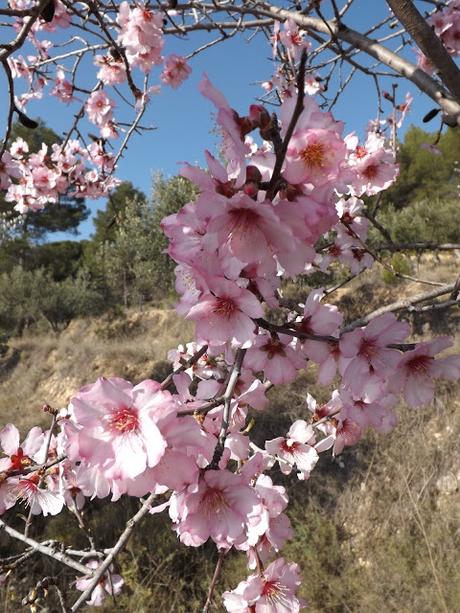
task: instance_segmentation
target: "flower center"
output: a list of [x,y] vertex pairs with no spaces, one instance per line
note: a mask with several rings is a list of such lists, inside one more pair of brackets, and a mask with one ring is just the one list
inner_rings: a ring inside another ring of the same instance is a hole
[[268,602],[275,606],[278,604],[283,606],[283,608],[291,608],[292,602],[289,590],[286,586],[282,584],[277,580],[272,579],[265,582],[262,592],[261,596],[266,598]]
[[272,359],[276,355],[280,355],[284,357],[285,355],[284,345],[278,340],[270,339],[265,345],[261,346],[261,350],[268,353],[268,359]]
[[329,246],[328,252],[331,256],[336,257],[340,256],[342,252],[342,251],[339,245],[338,245],[335,244],[330,247]]
[[10,458],[12,465],[12,469],[19,470],[32,464],[32,460],[28,456],[24,454],[23,449],[19,447],[16,454],[13,454]]
[[309,144],[300,152],[300,156],[306,166],[311,169],[319,169],[324,165],[325,161],[326,153],[326,149],[324,144],[319,142],[314,142]]
[[214,306],[213,311],[215,314],[227,319],[230,319],[236,310],[238,310],[235,302],[230,298],[217,298]]
[[299,443],[295,441],[289,441],[288,439],[284,439],[281,443],[281,448],[284,452],[288,453],[293,454],[295,453],[299,445]]
[[431,356],[423,355],[419,355],[421,356],[416,356],[407,362],[407,368],[414,374],[420,374],[425,375],[428,373],[428,369],[430,364],[433,359]]
[[229,215],[232,221],[232,232],[236,231],[244,231],[250,227],[257,226],[260,220],[260,216],[252,210],[244,208],[240,208],[238,209],[234,209],[229,212]]
[[224,495],[222,491],[215,488],[209,488],[204,494],[202,500],[202,505],[204,513],[209,516],[216,513],[219,513],[225,510],[228,506],[227,502]]
[[377,353],[378,349],[374,340],[370,339],[363,338],[360,345],[359,354],[360,355],[366,358],[370,358]]
[[138,429],[139,422],[136,410],[132,408],[122,407],[112,413],[109,417],[109,424],[111,429],[116,431],[120,433],[125,433],[134,431]]
[[374,164],[371,164],[366,167],[362,173],[364,177],[365,177],[369,180],[375,179],[378,174],[378,165]]
[[264,586],[262,591],[262,595],[270,597],[277,594],[279,591],[279,587],[280,587],[277,581],[275,580],[271,580],[266,582]]

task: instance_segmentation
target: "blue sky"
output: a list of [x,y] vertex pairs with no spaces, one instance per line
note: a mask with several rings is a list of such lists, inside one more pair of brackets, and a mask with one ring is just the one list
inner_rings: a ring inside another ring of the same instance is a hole
[[[224,93],[233,108],[243,114],[262,92],[259,82],[268,79],[273,71],[270,48],[263,36],[255,37],[248,45],[243,34],[213,47],[195,57],[191,63],[193,71],[191,77],[176,91],[164,86],[160,94],[154,96],[142,123],[156,129],[133,137],[128,150],[119,164],[117,176],[123,180],[128,180],[148,194],[151,188],[152,174],[161,170],[167,177],[177,174],[181,162],[202,163],[204,148],[214,150],[218,138],[213,132],[212,105],[198,93],[198,84],[205,71],[214,85]],[[375,116],[376,108],[375,90],[372,79],[363,75],[357,75],[342,95],[334,110],[335,117],[346,122],[346,133],[353,131],[363,134],[368,120]],[[30,104],[30,115],[40,116],[58,133],[64,132],[78,106],[66,106],[52,98]],[[348,25],[362,31],[388,14],[385,0],[357,0],[346,20]],[[399,79],[398,97],[402,103],[406,91],[411,91],[415,99],[406,127],[411,123],[420,124],[423,116],[433,105],[428,98],[422,95],[406,81]],[[171,52],[185,54],[210,39],[207,34],[196,33],[188,42],[168,37],[164,55]],[[89,219],[81,225],[79,238],[88,238],[94,227]],[[87,203],[93,213],[105,203],[101,201]],[[90,76],[95,74],[89,61],[84,67]],[[383,80],[383,89],[391,89],[391,80]],[[70,237],[54,234],[49,239],[54,240]],[[408,57],[414,61],[415,55],[408,49]],[[386,102],[385,110],[388,114],[392,107]],[[158,69],[154,74],[152,85],[158,78]],[[116,110],[116,115],[127,112],[120,108]]]

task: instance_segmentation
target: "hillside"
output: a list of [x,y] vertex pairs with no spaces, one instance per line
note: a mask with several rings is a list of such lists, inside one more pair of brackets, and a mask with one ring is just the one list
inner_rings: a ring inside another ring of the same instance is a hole
[[[433,405],[422,410],[398,409],[400,423],[389,436],[371,434],[337,458],[324,457],[308,482],[290,488],[292,504],[289,512],[296,534],[282,554],[300,564],[304,573],[303,594],[313,611],[319,613],[409,613],[456,612],[460,601],[460,494],[460,386],[440,385]],[[45,402],[57,407],[64,406],[74,391],[102,374],[122,376],[137,381],[147,377],[161,378],[167,373],[166,350],[191,338],[192,330],[170,310],[147,308],[142,311],[129,310],[122,314],[73,321],[61,335],[34,329],[10,341],[8,350],[0,360],[0,422],[15,421],[23,430],[42,419],[39,408]],[[149,517],[118,560],[128,587],[115,603],[106,602],[105,611],[154,611],[160,609],[182,613],[200,611],[216,558],[212,546],[189,550],[178,546],[165,517]],[[257,419],[254,436],[269,432],[279,433],[296,417],[305,417],[305,398],[307,391],[320,398],[326,392],[317,388],[311,368],[292,384],[270,390],[271,405],[267,413]],[[381,305],[423,289],[413,283],[386,285],[379,281],[379,273],[373,271],[335,294],[334,300],[342,305],[350,319]],[[107,507],[104,514],[92,508],[86,518],[99,542],[110,543],[135,507],[129,499]],[[460,350],[460,311],[412,317],[417,337],[448,332],[456,337],[456,349]],[[428,260],[420,263],[417,276],[445,281],[453,279],[458,267],[456,257],[447,257],[439,261]],[[77,523],[69,514],[60,514],[42,534],[42,538],[80,539]],[[40,573],[43,562],[37,559],[34,565],[17,573],[18,581],[12,584],[1,610],[12,613],[25,593],[21,582],[32,571]],[[218,590],[235,586],[245,575],[243,555],[230,555]],[[276,474],[276,481],[290,486],[291,480]],[[43,529],[35,525],[36,535]],[[100,509],[106,502],[94,505]]]

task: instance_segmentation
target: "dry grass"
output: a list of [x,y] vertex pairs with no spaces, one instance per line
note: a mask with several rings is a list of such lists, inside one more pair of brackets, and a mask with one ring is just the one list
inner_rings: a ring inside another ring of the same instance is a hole
[[56,407],[65,406],[71,395],[83,385],[93,381],[99,376],[119,376],[135,381],[163,376],[168,367],[165,361],[168,349],[191,338],[192,329],[171,310],[148,309],[140,313],[128,311],[124,316],[111,319],[107,317],[94,320],[75,320],[61,335],[28,332],[24,337],[12,340],[7,355],[2,359],[3,369],[0,373],[0,423],[13,421],[22,429],[43,420],[40,409],[45,402]]

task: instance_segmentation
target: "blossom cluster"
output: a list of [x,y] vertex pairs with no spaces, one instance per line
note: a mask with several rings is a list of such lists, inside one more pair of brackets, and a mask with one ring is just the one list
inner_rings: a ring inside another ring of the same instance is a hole
[[[428,17],[427,22],[432,28],[435,34],[440,38],[448,53],[454,57],[460,56],[460,4],[459,0],[448,0],[444,3],[432,14]],[[422,69],[430,73],[434,72],[435,68],[430,61],[423,53],[419,51],[419,64]]]
[[[270,116],[262,106],[252,105],[247,116],[239,117],[205,76],[201,84],[202,93],[211,100],[217,109],[217,120],[223,135],[223,154],[228,161],[225,168],[211,153],[206,152],[208,171],[186,165],[181,174],[195,183],[199,191],[197,200],[163,221],[162,226],[170,242],[168,253],[178,263],[176,288],[181,295],[179,312],[196,323],[197,341],[217,346],[230,342],[244,348],[253,345],[257,336],[254,321],[264,315],[263,303],[272,308],[280,304],[277,297],[281,279],[320,269],[325,270],[333,260],[338,260],[357,272],[372,263],[373,259],[364,245],[369,223],[360,213],[363,195],[373,195],[386,188],[395,180],[398,171],[393,152],[386,147],[382,136],[370,131],[364,145],[360,145],[356,136],[342,137],[343,125],[327,113],[320,110],[314,98],[305,95],[304,109],[297,121],[288,145],[275,196],[271,194],[276,187],[270,184],[277,157],[270,140]],[[284,136],[293,115],[296,98],[292,90],[281,105],[279,135]],[[329,233],[331,246],[324,252],[314,249],[317,241]],[[247,134],[257,129],[265,140],[259,145]]]
[[[176,87],[190,74],[191,70],[185,58],[173,54],[164,59],[162,52],[164,44],[163,16],[140,1],[133,7],[125,0],[117,7],[116,20],[108,19],[104,26],[109,37],[107,45],[96,45],[107,50],[105,54],[99,53],[94,55],[94,63],[98,69],[97,76],[99,86],[110,87],[123,84],[129,80],[131,71],[137,69],[149,74],[154,67],[164,63],[164,71],[161,78],[164,83]],[[22,78],[28,84],[28,90],[16,98],[16,105],[22,110],[31,99],[41,99],[44,95],[46,86],[51,83],[50,93],[66,104],[80,100],[82,90],[75,85],[75,68],[53,60],[52,49],[60,43],[37,37],[42,33],[54,33],[57,29],[69,27],[71,20],[71,14],[62,2],[55,0],[54,18],[49,22],[42,19],[36,21],[27,39],[34,49],[34,53],[9,57],[8,62],[13,78]],[[97,103],[103,108],[101,98],[103,93],[97,85],[90,96],[89,108],[97,112]],[[30,9],[34,2],[15,2],[10,2],[11,8]],[[140,100],[144,94],[131,82],[133,92]],[[16,22],[15,27],[19,27],[24,23],[20,17]]]
[[100,143],[93,143],[86,147],[77,140],[70,140],[66,143],[49,146],[43,143],[38,153],[30,153],[28,145],[22,138],[17,138],[3,155],[0,161],[0,189],[5,190],[5,200],[12,203],[19,213],[40,210],[48,204],[57,203],[62,195],[67,195],[82,198],[97,198],[105,194],[118,184],[118,180],[111,176],[113,165],[113,155],[104,151]]
[[[275,482],[281,473],[305,482],[324,453],[338,454],[361,439],[368,428],[387,434],[396,424],[395,404],[401,399],[414,408],[433,400],[436,380],[460,379],[460,355],[439,355],[452,344],[447,337],[419,343],[410,342],[410,326],[389,312],[346,326],[338,307],[328,303],[324,288],[311,289],[303,304],[286,306],[282,299],[282,280],[329,269],[338,262],[356,274],[374,263],[366,242],[369,225],[363,200],[388,188],[399,174],[393,152],[375,125],[371,125],[362,144],[355,134],[344,135],[344,124],[320,108],[312,94],[319,88],[311,81],[300,91],[279,73],[270,83],[279,90],[281,105],[276,117],[261,105],[251,105],[246,115],[239,115],[205,76],[200,85],[201,93],[213,103],[222,140],[220,159],[206,150],[207,170],[186,164],[181,173],[196,185],[198,197],[162,222],[176,268],[179,313],[195,323],[195,340],[168,353],[174,373],[162,383],[150,379],[135,385],[121,378],[102,378],[76,392],[67,407],[55,412],[51,429],[32,428],[22,443],[16,426],[8,423],[0,432],[0,514],[22,502],[29,506],[31,515],[56,515],[65,507],[78,513],[93,498],[156,495],[159,504],[148,509],[152,514],[167,512],[180,543],[195,548],[211,540],[222,555],[234,549],[245,553],[250,576],[222,596],[227,612],[294,613],[306,605],[299,595],[300,567],[278,555],[293,532],[287,512],[287,489]],[[0,164],[0,185],[19,211],[36,210],[66,194],[97,197],[115,183],[109,177],[116,159],[105,152],[102,141],[86,147],[73,140],[29,154],[25,141],[18,139],[4,152]],[[99,82],[83,104],[87,117],[99,128],[102,139],[117,138],[120,129],[114,117],[115,103],[105,89],[128,81],[131,67],[146,73],[163,62],[162,81],[176,88],[191,71],[182,57],[173,54],[163,61],[163,20],[145,4],[122,2],[113,27],[118,45],[95,57]],[[268,407],[270,386],[289,383],[312,364],[318,383],[329,387],[328,401],[321,403],[307,393],[304,413],[284,431],[258,445],[251,438],[251,426]],[[66,7],[58,1],[52,22],[36,24],[30,36],[39,53],[35,58],[9,60],[12,72],[30,81],[29,95],[39,95],[47,79],[32,67],[47,56],[51,43],[37,40],[37,33],[68,25]],[[291,19],[275,31],[274,44],[293,66],[310,46]],[[124,581],[110,566],[100,579],[88,603],[96,606],[121,589]],[[53,92],[66,103],[76,95],[64,69],[58,68]],[[100,563],[91,559],[75,586],[86,592]],[[287,309],[282,326],[270,320],[273,309]],[[10,6],[30,6],[16,0]],[[88,170],[90,162],[99,170]]]
[[[0,190],[7,191],[6,198],[21,213],[42,208],[48,203],[56,203],[61,195],[69,193],[78,197],[97,198],[110,192],[117,182],[109,177],[115,169],[116,153],[108,153],[104,145],[105,140],[117,140],[126,130],[126,123],[115,117],[116,104],[115,95],[125,102],[127,93],[121,95],[117,87],[126,83],[134,97],[134,107],[146,105],[152,91],[158,92],[159,86],[139,88],[135,83],[132,72],[138,70],[147,74],[155,67],[164,65],[158,80],[176,89],[191,73],[186,58],[173,54],[164,58],[162,54],[164,44],[163,19],[160,13],[140,2],[133,7],[125,0],[118,5],[115,19],[108,19],[104,27],[108,38],[107,44],[97,44],[105,53],[94,53],[94,63],[97,68],[97,83],[90,89],[77,85],[76,72],[85,49],[70,50],[61,61],[54,61],[52,52],[60,47],[62,42],[59,38],[53,42],[51,34],[71,25],[71,14],[63,2],[53,0],[54,13],[51,20],[39,19],[35,21],[27,37],[27,43],[33,50],[26,54],[9,55],[5,63],[11,74],[10,94],[15,97],[12,109],[18,112],[20,122],[32,123],[25,115],[28,103],[50,94],[67,105],[73,104],[81,106],[76,115],[76,123],[85,117],[99,129],[100,142],[87,146],[82,144],[83,128],[74,126],[62,145],[55,145],[51,148],[44,145],[38,153],[28,154],[27,145],[20,139],[14,143],[5,143],[0,154]],[[27,10],[36,6],[32,0],[13,0],[9,2],[12,10]],[[29,17],[20,17],[12,24],[16,30],[22,28]],[[17,94],[16,80],[22,83],[23,91]],[[68,44],[81,43],[80,37],[76,37]],[[72,139],[77,133],[80,140]],[[127,143],[123,142],[119,153]],[[69,63],[64,62],[68,55]]]

